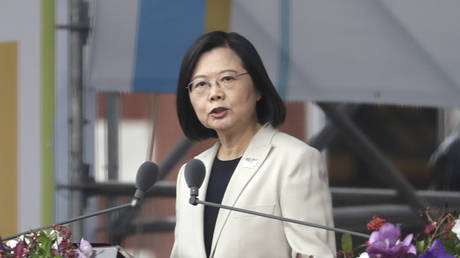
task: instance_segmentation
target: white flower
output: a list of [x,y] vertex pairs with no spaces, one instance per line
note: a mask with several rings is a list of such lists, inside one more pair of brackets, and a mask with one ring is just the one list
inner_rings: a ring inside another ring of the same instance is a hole
[[17,239],[14,239],[10,240],[7,242],[6,243],[7,246],[11,248],[14,248],[17,244],[19,241]]
[[369,258],[369,255],[365,252],[361,253],[362,254],[358,257],[361,258]]
[[458,220],[455,220],[455,225],[452,229],[451,231],[455,233],[456,234],[458,239],[460,240],[460,219],[456,219]]

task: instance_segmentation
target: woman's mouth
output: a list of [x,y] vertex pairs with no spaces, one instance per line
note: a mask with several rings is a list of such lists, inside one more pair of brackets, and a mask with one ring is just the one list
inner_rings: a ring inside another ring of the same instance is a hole
[[225,117],[226,114],[228,109],[223,107],[217,107],[219,108],[214,108],[210,113],[210,115],[214,118],[221,118]]

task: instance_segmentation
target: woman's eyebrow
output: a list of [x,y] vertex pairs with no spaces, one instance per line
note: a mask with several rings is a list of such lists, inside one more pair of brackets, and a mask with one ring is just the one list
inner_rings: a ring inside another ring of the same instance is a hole
[[[198,78],[206,78],[209,76],[203,75],[197,74],[199,75],[194,75],[196,76],[192,77],[191,81],[192,81]],[[227,69],[223,70],[217,73],[219,75],[226,72],[236,72],[236,70],[230,69]]]

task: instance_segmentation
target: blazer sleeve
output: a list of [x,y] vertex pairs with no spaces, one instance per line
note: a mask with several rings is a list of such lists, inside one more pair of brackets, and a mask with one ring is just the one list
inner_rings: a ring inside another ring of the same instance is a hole
[[[315,149],[308,146],[298,155],[290,156],[290,160],[285,161],[291,164],[288,168],[281,184],[280,201],[280,205],[282,216],[318,224],[329,226],[333,226],[333,222],[331,198],[328,186],[328,176],[320,153]],[[304,257],[336,257],[335,236],[333,232],[321,229],[288,223],[283,223],[285,235],[292,250],[292,257],[296,257],[296,254],[300,254]]]

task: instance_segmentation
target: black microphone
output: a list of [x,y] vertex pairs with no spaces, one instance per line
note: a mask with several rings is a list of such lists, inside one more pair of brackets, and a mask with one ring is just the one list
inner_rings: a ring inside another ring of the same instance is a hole
[[218,208],[221,208],[254,215],[273,219],[302,225],[312,227],[333,231],[341,233],[346,233],[360,237],[368,239],[369,235],[344,229],[337,228],[293,219],[273,215],[230,206],[223,205],[211,202],[204,201],[198,200],[198,189],[202,184],[204,179],[205,171],[205,167],[201,160],[193,159],[186,164],[185,171],[185,178],[188,185],[190,189],[190,198],[189,202],[193,205],[201,204]]
[[132,200],[131,205],[134,207],[138,205],[143,198],[146,192],[148,192],[157,180],[158,179],[159,169],[158,165],[149,161],[145,161],[139,168],[136,177],[136,191]]
[[149,161],[145,161],[139,168],[136,177],[136,191],[134,195],[133,200],[129,203],[98,211],[87,215],[83,215],[75,218],[49,225],[40,227],[35,229],[23,232],[10,236],[1,239],[2,242],[16,238],[21,235],[29,234],[34,232],[48,228],[54,227],[57,225],[63,225],[88,218],[108,213],[126,208],[134,208],[138,206],[140,202],[143,198],[145,193],[152,187],[157,180],[159,172],[158,164]]
[[186,164],[185,169],[185,179],[187,184],[190,189],[190,197],[189,202],[193,205],[197,205],[199,189],[201,186],[203,182],[205,175],[205,167],[202,161],[197,159],[192,159]]

